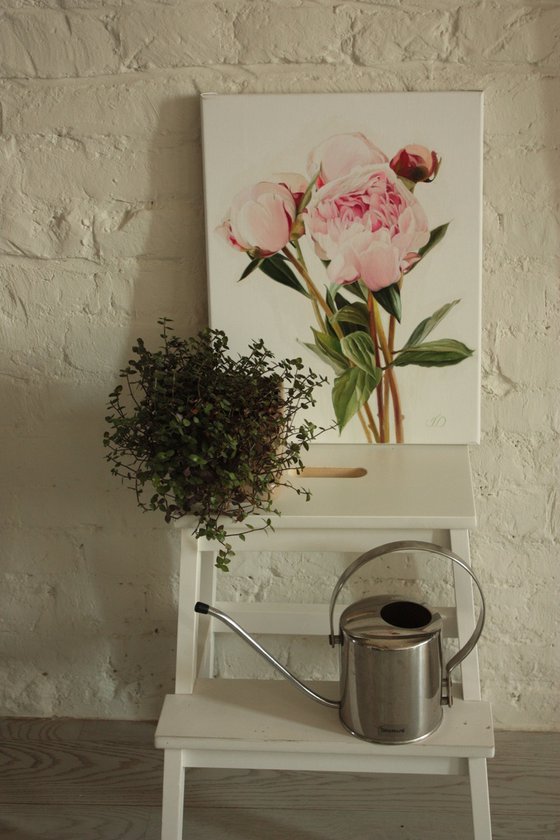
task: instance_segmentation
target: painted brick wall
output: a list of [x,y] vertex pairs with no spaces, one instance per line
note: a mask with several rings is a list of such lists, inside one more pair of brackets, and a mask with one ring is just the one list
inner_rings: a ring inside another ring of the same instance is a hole
[[[223,0],[219,2],[118,0],[3,0],[0,12],[0,381],[2,469],[0,656],[0,714],[147,718],[157,716],[163,694],[172,688],[178,538],[164,524],[136,510],[133,496],[110,477],[101,446],[105,400],[136,336],[156,337],[156,317],[171,314],[181,330],[192,334],[206,318],[199,93],[439,90],[480,89],[486,93],[483,443],[473,454],[480,526],[473,538],[473,557],[489,597],[488,629],[480,648],[485,696],[493,701],[499,727],[557,729],[559,670],[557,616],[559,515],[557,499],[559,411],[558,187],[560,119],[560,7],[557,0],[349,0]],[[226,585],[254,599],[289,585],[304,593],[311,577],[300,574],[301,556],[240,560]],[[218,663],[221,670],[253,666],[241,651],[225,645]],[[338,560],[309,560],[319,571]],[[317,656],[315,670],[332,667]]]

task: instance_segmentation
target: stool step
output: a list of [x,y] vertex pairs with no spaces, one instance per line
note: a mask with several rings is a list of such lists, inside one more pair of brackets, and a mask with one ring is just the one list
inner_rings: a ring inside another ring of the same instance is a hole
[[[303,769],[302,758],[307,753],[325,759],[332,758],[332,767],[320,767],[316,769],[343,769],[336,759],[345,759],[344,768],[365,769],[364,764],[376,757],[383,758],[383,772],[390,772],[388,759],[434,758],[459,759],[494,756],[494,742],[490,705],[485,702],[456,700],[452,708],[445,708],[443,722],[434,734],[417,743],[405,745],[382,745],[369,743],[347,733],[338,719],[337,710],[319,706],[283,680],[205,680],[198,680],[193,694],[170,695],[166,697],[155,736],[155,746],[164,749],[179,749],[198,753],[196,766],[263,767]],[[338,682],[315,682],[309,684],[319,692],[336,699],[338,691]],[[450,769],[435,769],[431,772],[461,772],[449,764]],[[287,753],[294,756],[293,761],[286,760]],[[409,772],[428,772],[410,768]],[[248,760],[248,753],[253,756],[253,764]],[[393,772],[407,772],[401,767]],[[210,756],[214,751],[216,762]]]

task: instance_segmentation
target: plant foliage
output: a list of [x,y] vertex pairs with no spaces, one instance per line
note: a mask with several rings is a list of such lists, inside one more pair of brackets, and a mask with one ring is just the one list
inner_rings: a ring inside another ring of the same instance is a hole
[[[227,538],[233,532],[243,539],[248,531],[273,527],[269,514],[279,514],[273,505],[273,486],[285,485],[309,498],[309,492],[293,485],[285,471],[302,469],[301,453],[322,430],[309,421],[298,422],[297,415],[314,404],[313,391],[326,380],[305,368],[300,358],[276,360],[261,340],[252,342],[247,355],[232,358],[225,333],[208,329],[187,340],[171,334],[168,319],[161,319],[163,344],[157,351],[148,350],[141,338],[133,348],[135,356],[119,374],[124,381],[109,395],[107,422],[111,429],[103,434],[112,473],[131,483],[141,509],[163,511],[166,522],[190,513],[197,519],[195,535],[220,542],[217,565],[225,571],[234,552]],[[257,524],[247,518],[257,516]]]

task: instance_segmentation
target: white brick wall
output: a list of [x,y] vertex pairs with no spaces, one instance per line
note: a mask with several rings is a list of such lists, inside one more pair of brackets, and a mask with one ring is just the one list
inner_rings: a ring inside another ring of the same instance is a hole
[[[182,331],[192,333],[206,322],[199,93],[484,89],[485,93],[485,220],[483,442],[473,453],[480,525],[473,537],[473,555],[489,599],[489,623],[480,651],[485,695],[493,701],[499,727],[558,729],[558,520],[559,377],[558,190],[560,115],[560,7],[557,0],[387,0],[383,1],[266,0],[4,0],[0,16],[0,421],[2,428],[2,584],[0,618],[0,714],[153,717],[172,684],[177,560],[177,536],[156,517],[139,513],[132,494],[111,478],[101,443],[106,398],[136,336],[156,337],[156,317],[171,314]],[[286,586],[317,594],[312,571],[319,573],[326,593],[343,558],[266,557],[239,559],[225,585],[244,597],[289,596]],[[281,652],[295,668],[316,675],[334,667],[323,650],[296,643]],[[232,640],[222,648],[218,665],[223,672],[260,667]]]

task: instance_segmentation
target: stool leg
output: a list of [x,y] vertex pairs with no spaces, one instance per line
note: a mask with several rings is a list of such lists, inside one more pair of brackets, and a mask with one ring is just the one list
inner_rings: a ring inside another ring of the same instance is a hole
[[162,808],[162,827],[161,840],[182,840],[183,828],[185,771],[183,764],[181,750],[165,749],[164,755],[163,801]]
[[490,808],[487,773],[487,766],[485,758],[472,758],[468,760],[471,800],[474,834],[474,840],[492,840]]

